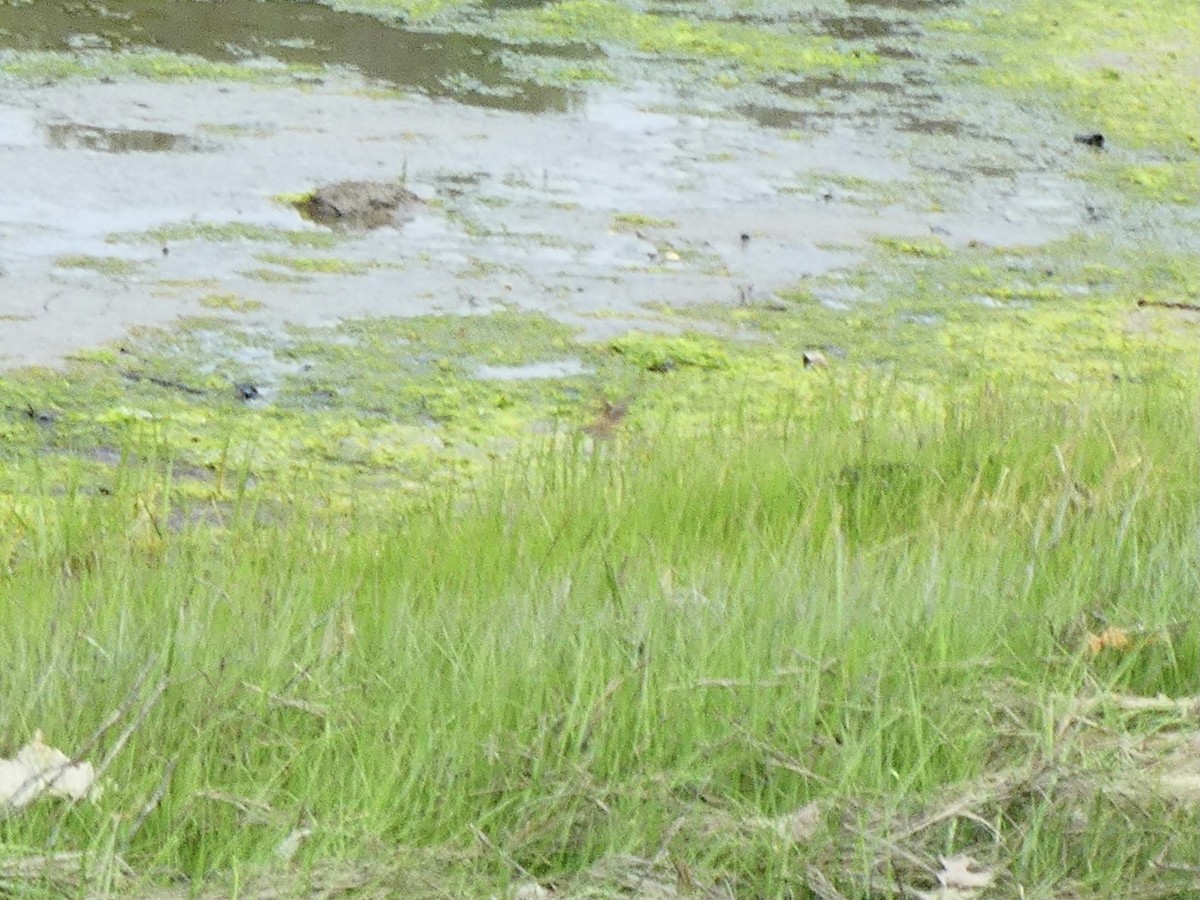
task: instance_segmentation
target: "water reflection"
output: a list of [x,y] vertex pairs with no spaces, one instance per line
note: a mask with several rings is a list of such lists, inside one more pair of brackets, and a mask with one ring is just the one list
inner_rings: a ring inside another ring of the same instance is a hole
[[[520,81],[507,72],[498,56],[504,45],[495,40],[458,34],[412,31],[365,14],[338,12],[321,5],[253,0],[173,0],[113,0],[104,4],[86,0],[74,3],[37,2],[20,5],[0,4],[0,44],[20,51],[115,51],[147,48],[193,55],[220,62],[270,58],[293,64],[348,66],[365,76],[435,96],[447,96],[476,105],[531,111],[565,110],[572,100],[567,90]],[[530,5],[529,0],[492,0],[496,9]],[[548,52],[548,48],[522,47],[523,52]]]

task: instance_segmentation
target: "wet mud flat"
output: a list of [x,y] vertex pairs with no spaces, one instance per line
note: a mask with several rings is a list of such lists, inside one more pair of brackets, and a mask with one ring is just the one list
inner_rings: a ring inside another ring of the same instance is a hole
[[[672,79],[578,89],[568,107],[537,112],[374,90],[359,79],[327,74],[293,84],[160,82],[126,78],[0,85],[0,170],[12,174],[0,219],[0,282],[5,320],[0,356],[6,366],[54,362],[76,350],[118,338],[133,326],[163,324],[205,311],[204,298],[236,294],[255,306],[248,319],[258,326],[316,325],[362,316],[474,313],[502,308],[545,313],[594,337],[656,326],[647,305],[759,304],[806,278],[851,270],[876,238],[935,239],[951,246],[1039,243],[1088,224],[1089,188],[1070,177],[1074,148],[1069,134],[1019,135],[987,126],[990,115],[918,83],[904,69],[896,81],[793,76],[773,88],[777,107],[764,107],[755,92],[710,92]],[[300,214],[314,189],[341,182],[371,183],[413,195],[403,214],[348,228]],[[858,10],[828,25],[873,40],[895,28]]]
[[[52,86],[10,93],[0,109],[0,157],[5,171],[25,173],[7,189],[0,254],[8,325],[0,349],[9,364],[50,361],[72,350],[114,338],[133,324],[157,324],[198,311],[197,300],[213,291],[241,293],[262,302],[261,320],[311,323],[344,317],[478,311],[503,304],[571,319],[601,311],[635,318],[642,303],[739,302],[854,261],[853,248],[880,234],[1012,242],[1055,236],[1087,215],[1080,189],[1047,172],[1012,180],[978,209],[932,211],[913,165],[884,138],[847,129],[800,142],[743,121],[644,111],[636,98],[614,93],[573,114],[546,116],[491,111],[423,100],[375,100],[338,92],[235,85],[126,83]],[[345,178],[401,183],[423,201],[405,221],[362,232],[339,232],[304,219],[286,199]],[[287,261],[314,257],[341,260],[355,275],[329,270],[295,274]],[[855,194],[874,183],[897,193],[887,205]]]

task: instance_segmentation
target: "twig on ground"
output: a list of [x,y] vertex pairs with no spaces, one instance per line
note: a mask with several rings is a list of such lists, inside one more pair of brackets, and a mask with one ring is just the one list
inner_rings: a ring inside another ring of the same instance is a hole
[[508,866],[523,878],[533,882],[537,880],[509,854],[491,841],[483,831],[472,823],[469,828],[480,844],[494,853]]
[[[141,726],[168,686],[170,680],[164,676],[159,681],[154,689],[142,702],[141,708],[123,730],[105,756],[95,768],[94,783],[99,785],[103,777],[131,737]],[[111,714],[93,736],[84,746],[89,749],[133,707],[133,699],[144,683],[155,661],[152,659],[140,672],[133,689],[119,708]],[[51,847],[56,845],[66,818],[66,811],[72,808],[78,801],[72,800],[60,814],[47,840],[46,846]]]
[[601,696],[596,702],[586,724],[579,742],[580,749],[585,751],[589,744],[593,733],[608,709],[611,699],[630,677],[637,675],[646,668],[647,662],[644,658],[629,672],[619,675],[610,680]]
[[848,900],[820,870],[811,865],[806,872],[806,885],[811,893],[819,900]]
[[1136,305],[1140,308],[1157,308],[1170,309],[1200,312],[1200,305],[1196,304],[1178,301],[1159,301],[1143,299],[1139,299]]
[[178,753],[169,760],[157,787],[145,803],[123,839],[122,848],[127,849],[140,831],[146,821],[158,808],[168,788],[179,759]]
[[291,709],[302,712],[322,720],[329,718],[330,712],[328,708],[321,704],[281,695],[270,692],[256,685],[243,681],[242,687],[265,697],[274,705]]
[[709,678],[699,680],[685,684],[668,685],[665,689],[669,691],[678,691],[708,688],[735,689],[746,688],[750,689],[782,687],[794,683],[795,678],[808,674],[808,670],[796,669],[780,669],[770,673],[770,677],[754,679]]

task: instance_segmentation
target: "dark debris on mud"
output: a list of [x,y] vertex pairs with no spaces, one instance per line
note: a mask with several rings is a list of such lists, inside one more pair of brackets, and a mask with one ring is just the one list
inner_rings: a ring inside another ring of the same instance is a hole
[[421,202],[420,198],[398,183],[363,181],[343,181],[320,187],[302,199],[296,206],[305,217],[320,224],[352,228],[376,228],[394,224],[405,217],[405,212]]

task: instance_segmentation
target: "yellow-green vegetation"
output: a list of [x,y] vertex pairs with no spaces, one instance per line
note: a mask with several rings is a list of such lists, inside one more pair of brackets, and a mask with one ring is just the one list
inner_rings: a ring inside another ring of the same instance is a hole
[[673,228],[676,224],[674,220],[636,213],[618,213],[613,218],[613,227],[617,230],[635,230],[645,228]]
[[174,293],[185,290],[203,289],[212,290],[219,287],[220,281],[215,278],[168,278],[164,279],[158,279],[155,283],[157,287],[168,293]]
[[818,68],[851,69],[874,63],[874,56],[862,50],[842,50],[832,41],[779,26],[741,24],[722,21],[704,21],[694,17],[669,13],[649,13],[623,0],[561,0],[524,17],[513,15],[506,26],[518,34],[539,39],[621,46],[651,55],[716,61],[740,68],[751,76],[772,72],[801,72]]
[[273,228],[241,222],[217,223],[194,222],[169,225],[141,232],[120,233],[109,236],[109,243],[156,243],[163,244],[186,241],[280,243],[298,247],[321,249],[332,248],[340,242],[338,235],[323,229],[295,230]]
[[55,260],[55,264],[58,268],[91,270],[112,277],[126,277],[137,272],[141,265],[137,261],[116,257],[102,257],[87,255],[69,255],[60,257]]
[[241,271],[239,274],[247,278],[264,283],[285,284],[297,284],[312,281],[310,276],[298,274],[294,272],[262,267]]
[[251,312],[263,308],[263,302],[250,298],[246,298],[234,293],[212,293],[201,297],[199,302],[202,307],[213,310],[225,310],[233,312]]
[[408,21],[427,22],[449,14],[460,14],[478,7],[478,0],[321,0],[324,4],[341,11],[366,13],[389,18],[395,17]]
[[271,198],[277,203],[287,206],[302,209],[312,202],[313,198],[313,193],[310,191],[306,192],[292,192],[276,194]]
[[161,81],[214,81],[269,82],[292,79],[299,74],[312,74],[322,71],[319,67],[300,66],[254,67],[208,60],[198,56],[160,51],[137,51],[139,52],[104,53],[26,52],[10,54],[0,61],[0,73],[25,80],[63,80],[79,78],[120,78],[135,77]]
[[731,359],[723,341],[698,335],[671,336],[631,332],[612,341],[608,346],[615,352],[629,361],[640,370],[666,372],[680,367],[710,370],[728,369]]
[[875,243],[896,253],[914,256],[932,258],[939,258],[948,256],[950,252],[944,243],[935,239],[917,239],[909,240],[887,236],[875,237]]
[[542,85],[568,88],[589,82],[600,83],[614,83],[618,81],[618,67],[614,67],[611,61],[602,58],[582,60],[568,57],[523,52],[513,49],[502,52],[500,56],[506,70],[512,77]]
[[310,274],[364,275],[374,267],[371,263],[343,259],[336,257],[299,257],[276,253],[257,254],[255,258],[262,262],[287,269],[297,273]]
[[[795,292],[788,310],[700,306],[676,313],[676,318],[720,319],[771,338],[768,349],[728,344],[729,372],[754,385],[762,400],[760,416],[766,418],[784,385],[807,384],[795,370],[796,356],[807,349],[823,350],[838,357],[832,371],[820,374],[844,384],[888,376],[900,410],[925,408],[983,380],[1001,390],[1036,388],[1046,400],[1069,401],[1104,394],[1116,383],[1155,381],[1183,383],[1195,373],[1195,334],[1180,305],[1200,305],[1200,260],[1186,253],[1143,256],[1098,240],[1079,238],[1041,248],[970,248],[931,255],[886,253],[891,261],[866,266],[873,276],[863,284],[864,296],[847,310],[819,302],[823,289],[841,284],[814,279]],[[673,400],[682,412],[713,392],[713,385],[690,386],[677,381]]]
[[[493,315],[351,323],[336,329],[298,329],[273,337],[243,330],[226,320],[198,320],[172,333],[149,331],[123,341],[119,353],[109,349],[81,354],[68,374],[18,373],[0,382],[10,410],[4,435],[11,449],[43,454],[48,471],[66,478],[50,461],[99,479],[85,481],[90,490],[105,485],[109,465],[91,462],[92,447],[169,456],[189,474],[178,479],[176,490],[215,503],[228,502],[238,472],[282,494],[299,482],[319,484],[331,503],[351,503],[363,482],[407,494],[446,480],[473,476],[500,445],[528,435],[533,423],[563,421],[577,423],[595,398],[584,377],[514,382],[483,382],[471,375],[479,365],[506,366],[571,356],[571,331],[539,318]],[[270,405],[243,402],[239,387],[249,385],[272,396]],[[206,305],[224,309],[241,304],[241,297],[218,295]],[[17,491],[24,476],[11,473],[0,479],[0,489]],[[36,427],[44,417],[54,422],[54,428]]]
[[1194,203],[1200,200],[1200,130],[1195,127],[1200,93],[1200,4],[1135,0],[1017,0],[1007,8],[978,12],[965,6],[959,24],[993,59],[984,76],[988,84],[1004,87],[1033,102],[1058,102],[1079,128],[1100,130],[1114,146],[1154,152],[1162,157],[1132,161],[1124,152],[1096,163],[1117,182],[1155,199]]

